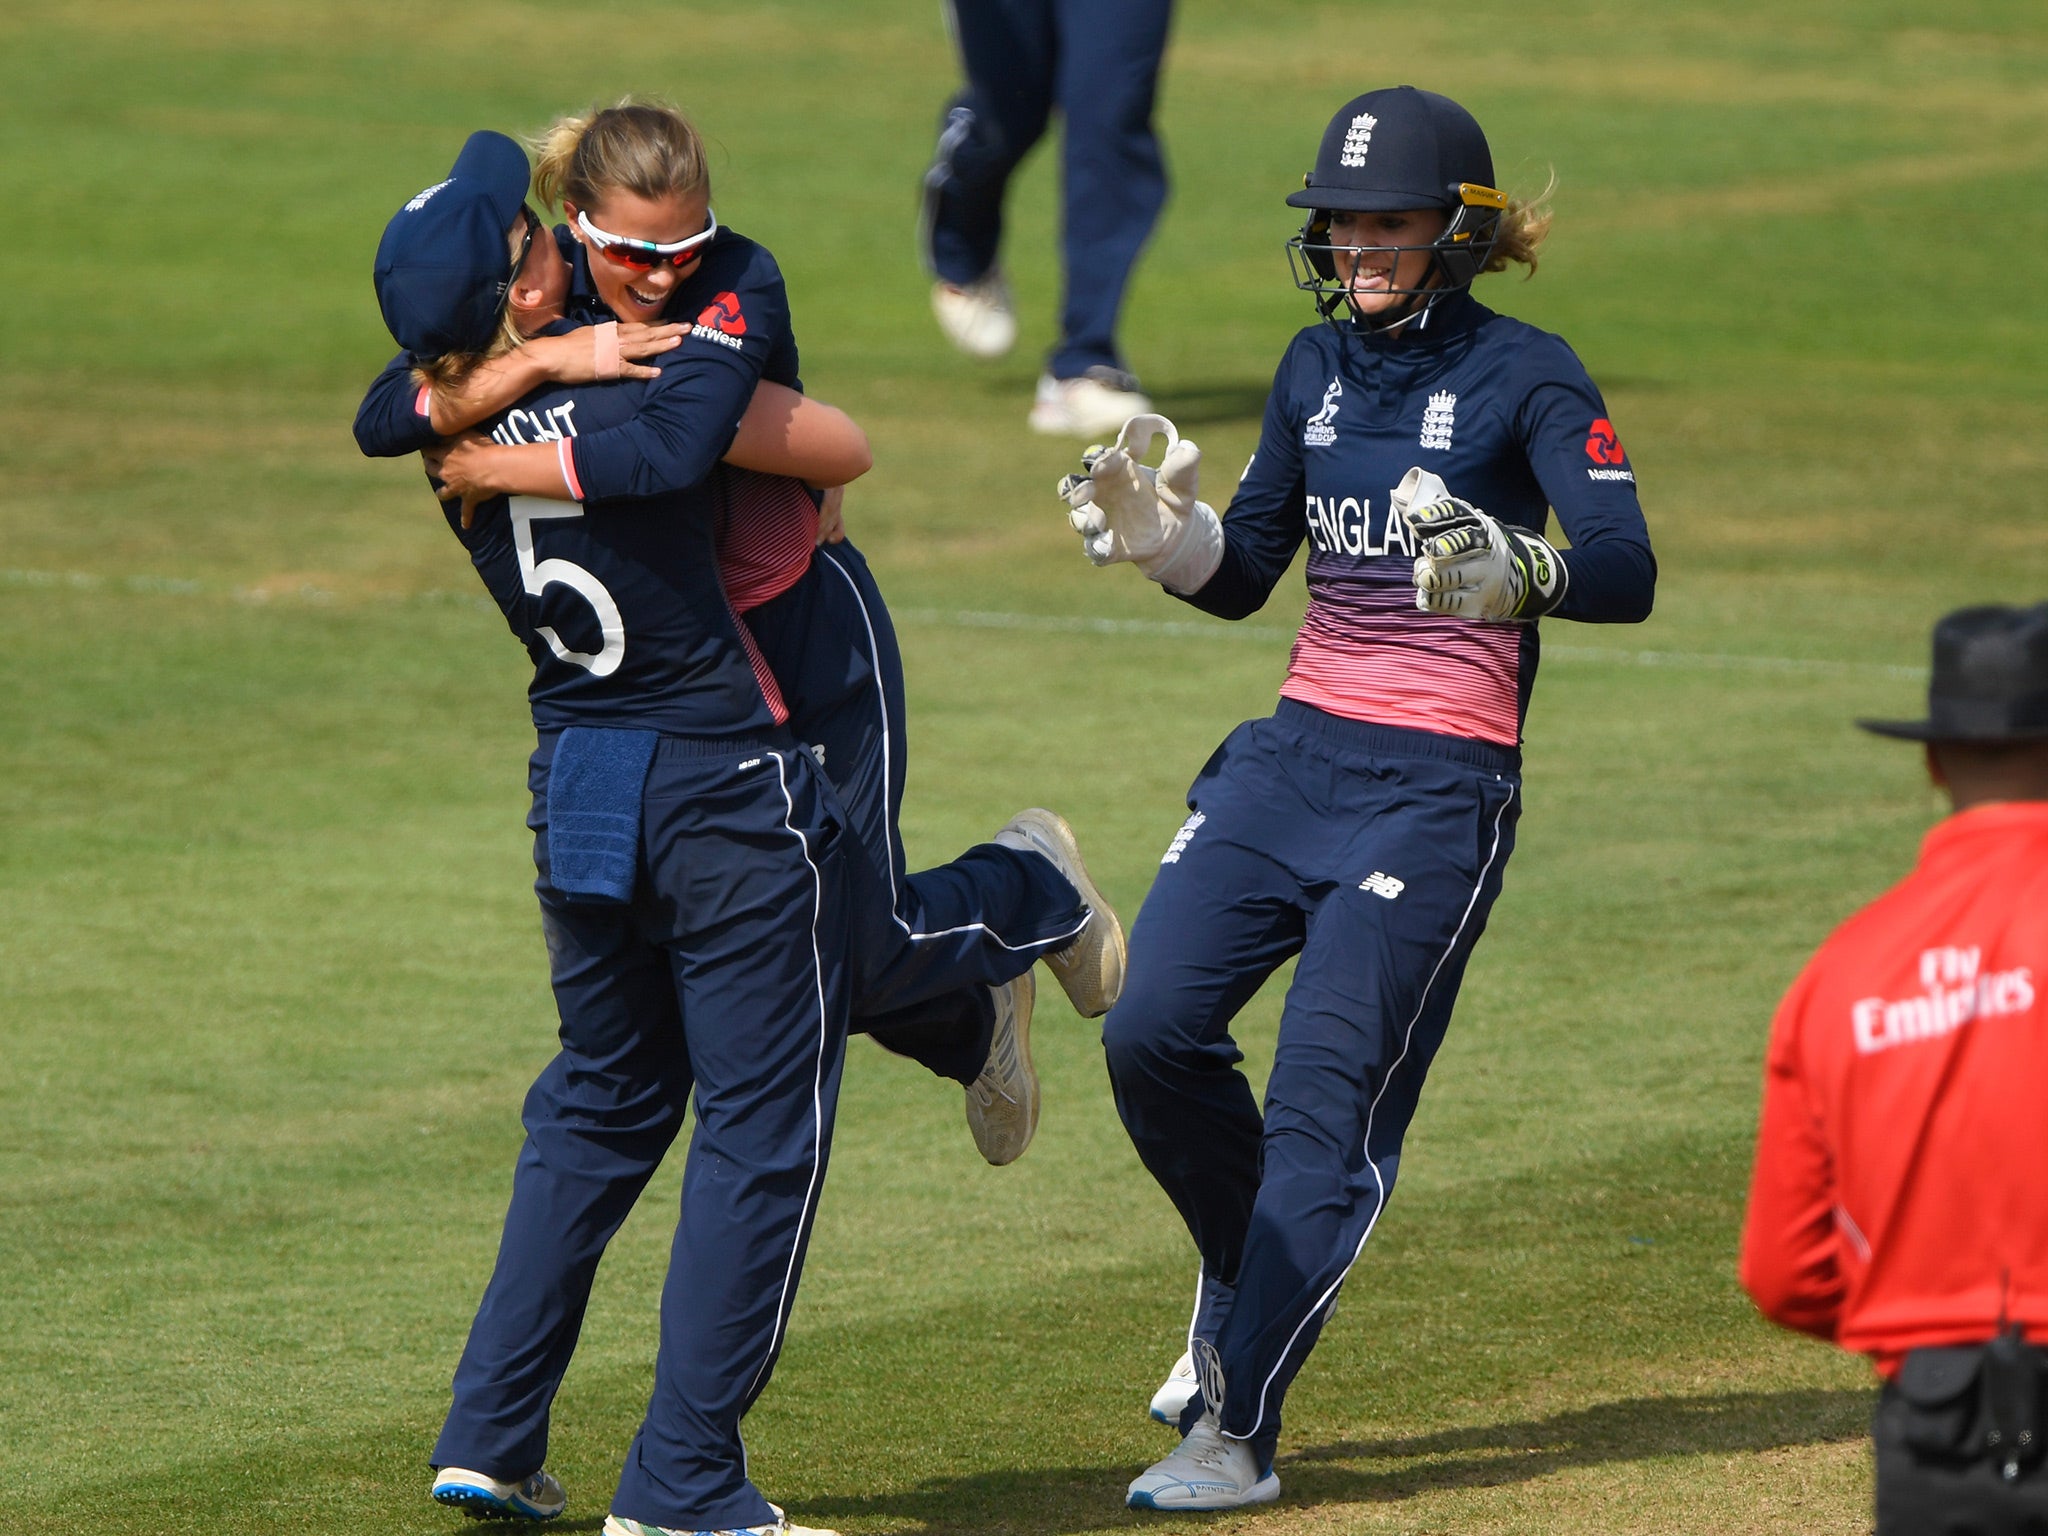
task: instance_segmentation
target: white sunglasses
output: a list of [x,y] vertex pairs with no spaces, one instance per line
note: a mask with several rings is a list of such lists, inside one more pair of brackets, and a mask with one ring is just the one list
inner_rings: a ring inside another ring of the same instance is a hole
[[716,235],[719,228],[714,211],[707,209],[708,225],[701,233],[676,242],[656,243],[611,234],[596,227],[580,209],[575,217],[578,227],[596,249],[609,260],[621,266],[644,271],[665,264],[680,268],[694,260],[696,251]]

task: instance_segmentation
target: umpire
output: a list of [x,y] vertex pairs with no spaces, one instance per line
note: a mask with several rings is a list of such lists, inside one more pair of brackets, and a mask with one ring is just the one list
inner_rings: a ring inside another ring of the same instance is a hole
[[2048,1366],[2048,1009],[2048,607],[1974,607],[1937,623],[1927,720],[1861,723],[1874,733],[1924,742],[1929,772],[1955,809],[1928,834],[1912,875],[1834,932],[1785,996],[1772,1026],[1755,1172],[1742,1245],[1741,1280],[1767,1317],[1872,1356],[1885,1381],[1875,1420],[1878,1535],[2048,1532],[2048,1472],[2042,1465]]

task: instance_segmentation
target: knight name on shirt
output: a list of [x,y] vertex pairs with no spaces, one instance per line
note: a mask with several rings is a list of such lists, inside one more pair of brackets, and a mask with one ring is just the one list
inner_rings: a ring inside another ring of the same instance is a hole
[[576,402],[571,398],[553,406],[534,411],[516,407],[508,411],[490,435],[494,441],[506,446],[563,440],[577,435],[572,416]]

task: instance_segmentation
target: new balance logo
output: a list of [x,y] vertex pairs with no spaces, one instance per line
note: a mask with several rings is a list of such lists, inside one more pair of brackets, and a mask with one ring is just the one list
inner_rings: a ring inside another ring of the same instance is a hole
[[1359,889],[1373,893],[1385,899],[1392,900],[1398,897],[1405,888],[1405,882],[1376,870],[1361,883]]
[[1177,863],[1195,833],[1206,820],[1204,813],[1197,812],[1190,815],[1176,834],[1161,861],[1161,866]]

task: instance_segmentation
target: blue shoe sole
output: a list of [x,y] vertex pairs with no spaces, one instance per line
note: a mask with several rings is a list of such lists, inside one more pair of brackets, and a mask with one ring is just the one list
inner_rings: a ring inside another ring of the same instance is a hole
[[500,1500],[480,1489],[464,1485],[451,1485],[432,1489],[432,1497],[438,1502],[457,1509],[472,1519],[500,1519],[542,1522],[556,1518],[562,1512],[544,1513],[507,1501]]

